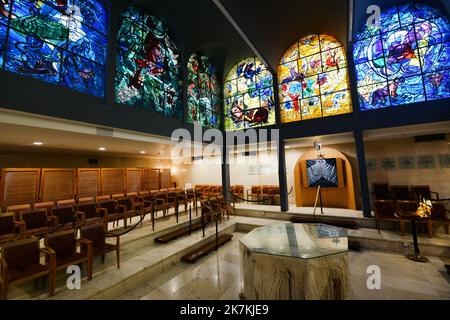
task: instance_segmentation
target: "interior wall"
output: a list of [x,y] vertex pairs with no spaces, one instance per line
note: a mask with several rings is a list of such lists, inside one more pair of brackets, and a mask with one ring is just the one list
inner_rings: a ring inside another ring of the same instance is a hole
[[449,133],[446,140],[427,142],[414,142],[413,137],[408,138],[374,141],[366,141],[365,144],[368,177],[370,190],[372,191],[374,182],[387,182],[392,185],[430,185],[432,191],[438,191],[441,198],[450,198],[450,164],[448,163],[450,155],[450,144]]

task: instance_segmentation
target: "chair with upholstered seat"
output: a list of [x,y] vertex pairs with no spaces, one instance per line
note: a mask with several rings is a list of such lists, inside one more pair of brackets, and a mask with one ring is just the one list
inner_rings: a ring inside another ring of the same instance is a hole
[[46,209],[40,209],[38,210],[28,210],[20,212],[20,221],[25,224],[25,237],[34,236],[39,236],[47,234],[55,229],[55,220],[51,216],[47,216]]
[[439,199],[439,194],[436,192],[430,190],[430,186],[428,185],[414,185],[412,186],[411,187],[411,191],[417,200],[421,201],[424,197],[425,198],[432,201],[438,201]]
[[[4,244],[1,248],[2,253],[0,263],[0,271],[1,299],[6,299],[9,285],[20,283],[45,276],[49,276],[48,295],[53,297],[55,290],[55,279],[56,257],[55,253],[50,248],[44,248],[40,249],[39,243],[39,239],[33,237]],[[46,255],[45,264],[41,264],[41,254]]]
[[391,222],[398,222],[400,227],[400,231],[401,235],[405,235],[405,224],[403,219],[396,215],[396,208],[395,204],[393,200],[375,200],[374,204],[375,218],[378,231],[380,234],[380,222],[384,221]]
[[373,193],[375,200],[390,200],[394,199],[394,197],[391,190],[390,191],[389,184],[387,183],[373,183]]
[[450,226],[449,211],[446,207],[444,202],[433,202],[432,204],[431,215],[429,220],[428,221],[428,228],[429,236],[432,237],[433,233],[433,224],[437,224],[437,225],[441,224],[446,225],[447,229],[447,234],[450,234]]
[[15,220],[15,213],[0,213],[0,243],[3,243],[17,240],[23,238],[25,233],[24,223]]
[[74,208],[71,204],[67,206],[62,206],[53,208],[51,212],[51,216],[54,218],[55,222],[59,227],[61,229],[69,229],[76,228],[77,226],[75,212]]
[[394,195],[395,200],[411,200],[413,199],[408,185],[393,185],[390,187]]
[[[114,251],[116,252],[117,267],[120,268],[120,237],[118,234],[116,237],[116,244],[114,245],[106,242],[106,232],[102,224],[92,224],[94,225],[83,226],[80,231],[81,238],[89,240],[92,242],[93,257],[102,256],[102,262],[104,262],[106,253]],[[82,252],[87,249],[82,247]]]
[[[89,282],[92,278],[92,269],[93,249],[93,245],[91,241],[83,238],[77,239],[76,236],[76,230],[72,229],[64,231],[50,234],[45,237],[45,246],[53,250],[56,255],[56,270],[67,269],[68,266],[86,263],[87,267],[87,278]],[[85,250],[81,250],[81,246],[85,246]]]
[[30,210],[32,209],[32,205],[30,204],[24,204],[20,205],[16,205],[8,206],[6,208],[6,212],[10,212],[15,214],[15,219],[18,221],[20,221],[20,213],[23,211]]
[[101,223],[106,224],[104,211],[102,211],[96,206],[95,202],[87,202],[85,203],[79,203],[77,206],[76,216],[79,224],[85,226],[85,225]]
[[[142,208],[141,203],[137,203],[132,201],[132,198],[128,197],[116,200],[119,208],[119,212],[123,212],[123,213],[126,217],[130,219],[130,223],[132,222],[132,218],[136,216],[139,216],[141,220],[143,216],[143,211],[140,209]],[[142,220],[141,223],[142,225]]]
[[105,218],[106,228],[105,230],[108,230],[108,226],[109,222],[113,222],[113,228],[115,228],[116,224],[119,225],[119,220],[123,220],[125,228],[127,225],[127,221],[126,210],[124,210],[123,206],[119,206],[117,205],[117,201],[113,200],[108,200],[110,201],[105,201],[98,203],[98,206],[101,212],[104,214]]
[[260,200],[261,196],[262,190],[261,186],[256,186],[254,185],[250,188],[252,189],[247,190],[247,200],[253,201],[257,201]]

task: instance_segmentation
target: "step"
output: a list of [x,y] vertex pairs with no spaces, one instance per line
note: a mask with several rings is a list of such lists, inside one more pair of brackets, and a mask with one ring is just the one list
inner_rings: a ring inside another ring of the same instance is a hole
[[155,242],[166,244],[171,241],[177,239],[181,237],[189,234],[194,231],[196,231],[202,228],[202,222],[192,223],[191,229],[189,226],[185,226],[178,229],[162,235],[158,237],[154,238]]
[[213,239],[204,245],[182,257],[181,261],[189,263],[195,263],[197,259],[198,259],[203,256],[208,254],[210,252],[215,250],[217,245],[217,242],[219,246],[224,244],[232,239],[233,235],[229,234],[223,234],[218,237],[218,241],[216,242],[216,238]]
[[341,219],[339,220],[326,218],[324,217],[317,217],[316,215],[315,221],[313,217],[306,217],[294,216],[289,220],[293,223],[321,223],[331,225],[348,229],[358,229],[358,226],[356,222],[351,220],[345,220]]

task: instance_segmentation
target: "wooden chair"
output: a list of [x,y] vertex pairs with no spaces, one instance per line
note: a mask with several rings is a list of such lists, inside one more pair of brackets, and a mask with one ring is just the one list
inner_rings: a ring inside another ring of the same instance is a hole
[[[56,255],[54,251],[48,248],[44,248],[40,249],[39,244],[39,240],[35,238],[30,238],[7,243],[2,246],[2,254],[0,262],[0,269],[1,299],[6,299],[9,285],[24,282],[49,275],[49,281],[48,292],[49,296],[53,296],[55,291],[55,281]],[[40,258],[43,253],[46,257],[44,266],[40,261]]]
[[443,224],[447,226],[447,234],[450,234],[450,220],[448,215],[449,211],[445,206],[445,203],[441,202],[433,202],[432,204],[431,215],[429,220],[428,221],[428,228],[429,236],[432,237],[433,235],[433,224]]
[[95,204],[95,198],[93,197],[82,197],[78,199],[77,204],[78,205],[84,204],[86,203],[90,203],[94,202]]
[[408,185],[394,185],[390,187],[394,195],[395,200],[412,200],[411,194]]
[[109,201],[111,200],[111,197],[108,195],[105,195],[101,196],[96,196],[95,200],[97,204],[97,205],[102,202]]
[[77,227],[77,222],[74,208],[71,204],[66,206],[62,206],[53,208],[51,212],[51,215],[55,222],[55,224],[57,224],[61,230],[72,229],[78,228]]
[[[244,185],[235,185],[233,191],[231,192],[237,196],[243,199],[244,197]],[[235,198],[236,203],[237,202],[241,202],[242,200]]]
[[79,204],[78,203],[77,210],[75,213],[77,218],[78,224],[84,226],[86,225],[102,223],[106,226],[106,222],[105,218],[104,211],[102,211],[96,206],[95,202],[88,202]]
[[[266,199],[272,197],[273,193],[273,191],[272,193],[273,187],[270,185],[263,185],[262,188],[260,197],[262,198],[260,199]],[[269,204],[269,205],[273,203],[272,199],[262,202],[264,203],[262,204]]]
[[256,201],[260,200],[260,198],[262,190],[261,186],[252,186],[251,189],[247,190],[247,200]]
[[[56,271],[63,269],[66,270],[69,265],[78,265],[84,263],[87,265],[87,279],[89,282],[92,278],[92,274],[93,246],[91,241],[82,238],[78,239],[76,237],[76,230],[72,229],[47,235],[45,238],[45,246],[53,250],[56,255]],[[85,246],[86,250],[81,250],[81,246]],[[78,246],[80,250],[76,250]]]
[[375,200],[374,205],[375,217],[378,231],[380,234],[380,222],[383,221],[394,222],[398,222],[400,227],[400,231],[401,235],[405,234],[405,221],[396,215],[396,209],[395,204],[393,200]]
[[15,213],[0,213],[0,243],[4,243],[17,240],[23,238],[25,234],[25,227],[24,223],[15,220]]
[[[112,251],[116,252],[117,267],[120,268],[120,237],[118,234],[116,237],[116,244],[114,245],[106,242],[106,232],[102,224],[92,224],[94,225],[83,226],[80,231],[81,238],[86,239],[92,242],[93,256],[102,256],[102,264],[105,259],[105,254]],[[82,252],[87,249],[82,246],[80,251]]]
[[33,209],[45,209],[48,215],[50,216],[53,208],[55,207],[55,202],[53,201],[48,201],[46,202],[41,202],[33,204]]
[[20,221],[25,224],[25,237],[34,236],[39,236],[44,235],[54,230],[56,226],[55,221],[53,217],[49,217],[44,209],[40,209],[38,210],[28,210],[20,212]]
[[56,202],[56,204],[58,207],[61,206],[75,206],[76,204],[76,203],[75,199],[68,199],[64,200],[60,200]]
[[[131,198],[127,197],[126,198],[122,198],[117,200],[118,208],[119,206],[119,211],[122,211],[126,217],[130,219],[130,223],[132,222],[132,218],[136,216],[139,216],[141,220],[143,216],[142,206],[141,203],[133,202]],[[141,221],[142,225],[143,221]]]
[[[430,190],[430,186],[426,185],[415,185],[411,186],[411,191],[414,195],[416,199],[420,201],[424,197],[429,200],[434,201],[438,201],[439,199],[439,194],[436,192]],[[432,196],[434,195],[435,197]]]
[[20,221],[20,213],[23,211],[30,210],[32,209],[32,205],[30,204],[24,204],[20,205],[6,206],[6,212],[11,212],[15,214],[15,219],[18,221]]
[[168,213],[169,215],[169,210],[173,208],[173,209],[177,211],[178,210],[177,205],[178,205],[177,198],[177,193],[175,192],[168,192],[164,193],[165,197],[165,201],[164,208],[167,216]]
[[111,197],[112,200],[116,200],[125,198],[125,193],[119,193],[117,194],[113,194]]
[[389,187],[389,184],[387,183],[373,183],[373,193],[375,200],[390,200],[394,198],[392,192]]
[[185,190],[181,189],[182,190],[177,190],[175,194],[176,196],[176,202],[177,202],[176,206],[178,209],[180,205],[184,205],[185,212],[188,213],[188,206],[190,202],[188,198]]
[[124,206],[118,206],[116,201],[112,200],[108,200],[110,201],[104,201],[99,203],[98,206],[101,212],[102,211],[105,218],[106,229],[104,230],[108,230],[108,226],[109,222],[113,222],[113,229],[116,225],[118,226],[120,220],[123,220],[125,228],[127,226],[127,222],[126,209]]
[[[405,214],[413,212],[416,212],[419,206],[419,202],[415,200],[399,200],[397,201],[396,202],[396,206],[399,213],[403,213]],[[424,218],[419,220],[418,219],[417,223],[424,223],[427,225],[428,233],[429,237],[432,237],[432,233],[431,224],[430,225],[431,220],[428,218]]]

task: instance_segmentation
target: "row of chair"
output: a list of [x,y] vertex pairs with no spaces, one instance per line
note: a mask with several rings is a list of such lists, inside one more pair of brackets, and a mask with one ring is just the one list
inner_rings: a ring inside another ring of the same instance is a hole
[[279,200],[280,190],[279,186],[275,185],[252,185],[251,189],[247,189],[247,200],[256,201],[260,201],[264,203],[265,204],[272,204],[277,201],[277,197]]
[[[47,234],[44,241],[44,248],[40,248],[40,242],[38,238],[33,237],[3,244],[1,248],[2,253],[0,261],[0,280],[1,290],[0,299],[6,299],[9,286],[13,284],[18,284],[44,276],[48,276],[48,290],[49,296],[53,296],[55,292],[56,278],[56,272],[59,270],[65,270],[72,265],[78,265],[86,263],[87,267],[87,280],[91,281],[93,272],[93,258],[101,255],[103,263],[105,259],[105,254],[112,251],[116,252],[117,267],[120,268],[120,237],[117,235],[115,244],[110,244],[106,242],[106,235],[103,224],[95,224],[80,228],[80,237],[77,239],[77,230],[73,229]],[[41,256],[45,255],[45,263],[41,263]]]
[[[403,213],[416,212],[419,206],[419,202],[416,200],[375,200],[374,203],[375,215],[378,231],[381,231],[379,226],[381,221],[395,222],[399,223],[400,228],[400,232],[403,236],[405,233],[405,225],[406,221],[399,216]],[[433,224],[442,224],[447,225],[447,233],[450,233],[450,220],[448,217],[449,210],[446,209],[445,202],[433,201],[432,204],[431,214],[429,218],[425,218],[419,221],[427,225],[428,234],[429,238],[433,237]]]
[[178,209],[179,204],[184,204],[186,210],[189,203],[193,202],[196,207],[196,196],[193,190],[172,189],[172,190],[156,190],[106,196],[89,197],[77,199],[71,199],[54,202],[47,202],[7,207],[8,212],[0,215],[0,243],[16,240],[31,236],[41,236],[58,229],[78,228],[82,226],[98,223],[103,223],[106,231],[111,221],[114,227],[123,221],[123,226],[127,227],[127,221],[138,215],[142,221],[145,211],[154,210],[156,214],[161,210],[165,216],[170,208]]
[[430,186],[426,185],[414,185],[410,186],[406,185],[389,185],[389,183],[373,183],[373,195],[376,200],[420,200],[425,197],[427,199],[437,201],[435,200],[439,200],[439,195],[437,192],[431,191]]

